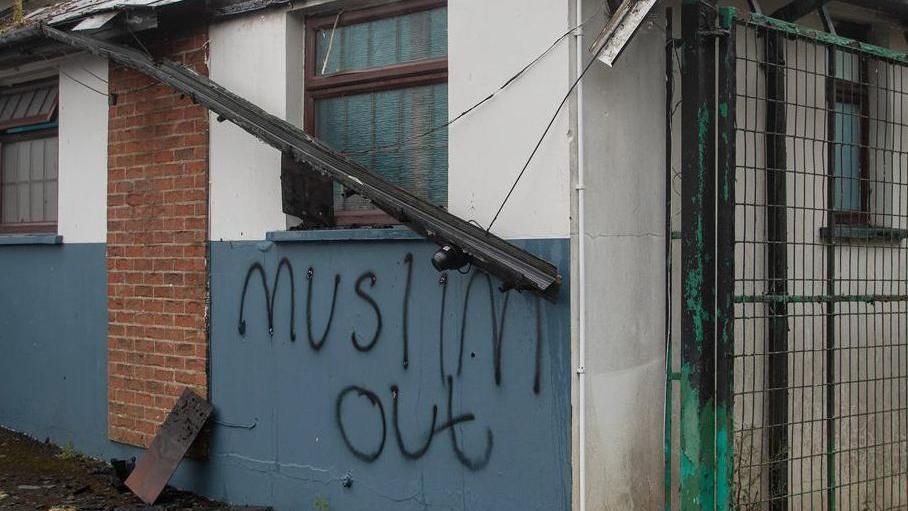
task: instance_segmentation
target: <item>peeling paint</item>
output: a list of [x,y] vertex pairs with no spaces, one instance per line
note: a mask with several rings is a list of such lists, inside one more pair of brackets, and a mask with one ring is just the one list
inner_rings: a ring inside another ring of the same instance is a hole
[[782,31],[797,36],[815,40],[822,43],[887,59],[894,60],[901,63],[908,63],[908,55],[885,48],[857,41],[826,32],[812,29],[793,23],[780,20],[756,13],[751,14],[750,24]]

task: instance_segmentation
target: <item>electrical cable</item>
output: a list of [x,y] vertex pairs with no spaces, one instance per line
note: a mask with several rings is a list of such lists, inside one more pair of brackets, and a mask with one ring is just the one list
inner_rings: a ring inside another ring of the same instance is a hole
[[562,99],[554,114],[536,143],[526,162],[514,181],[485,232],[489,232],[501,213],[538,151],[542,143],[557,119],[568,100],[573,93],[577,86],[597,59],[599,52],[593,55],[580,74],[574,81]]
[[105,97],[108,97],[108,94],[90,86],[62,70],[60,68],[59,73],[64,76],[65,76],[76,83],[96,93]]
[[397,149],[413,143],[450,126],[492,99],[523,75],[556,47],[559,43],[579,29],[600,13],[598,10],[580,24],[572,28],[557,38],[540,54],[507,80],[497,89],[450,120],[421,133],[397,143],[378,146],[365,150],[344,152],[345,155],[363,155]]

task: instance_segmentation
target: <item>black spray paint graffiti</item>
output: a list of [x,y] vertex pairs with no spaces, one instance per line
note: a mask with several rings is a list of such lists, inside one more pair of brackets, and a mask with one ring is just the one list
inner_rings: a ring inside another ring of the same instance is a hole
[[320,339],[315,341],[312,331],[312,305],[313,301],[312,294],[314,270],[311,266],[307,271],[307,278],[308,282],[307,291],[307,302],[306,311],[307,331],[309,344],[315,351],[319,351],[325,343],[332,324],[333,322],[339,286],[341,279],[339,274],[335,274],[334,285],[334,290],[332,296],[330,312],[327,323]]
[[249,282],[254,272],[258,272],[261,278],[261,282],[265,295],[266,307],[269,335],[273,335],[274,327],[273,328],[274,305],[282,269],[286,267],[290,275],[291,305],[291,313],[290,324],[291,340],[295,341],[296,337],[295,330],[295,288],[292,265],[287,258],[282,258],[278,265],[273,284],[273,287],[270,292],[268,286],[264,269],[260,263],[253,263],[247,272],[244,282],[241,300],[238,329],[240,335],[245,335],[246,327],[246,322],[244,317],[245,301],[248,289]]
[[354,346],[358,351],[366,352],[371,350],[378,341],[382,327],[382,318],[380,308],[373,298],[362,289],[362,283],[368,280],[373,288],[377,281],[376,275],[372,272],[366,272],[358,278],[356,282],[355,291],[358,296],[369,304],[374,311],[376,316],[377,322],[376,328],[371,340],[365,344],[360,343],[355,332],[351,333],[351,339]]
[[[454,379],[446,371],[444,354],[448,275],[442,274],[437,284],[441,287],[439,325],[439,373],[447,391],[447,417],[444,423],[437,424],[438,406],[433,404],[431,425],[419,447],[413,450],[405,445],[399,425],[398,404],[400,389],[395,385],[391,385],[392,413],[391,422],[400,453],[405,459],[416,460],[425,455],[437,434],[449,429],[452,448],[459,462],[470,470],[478,470],[488,465],[494,442],[493,432],[487,428],[486,446],[482,455],[474,458],[464,452],[457,439],[456,425],[474,421],[475,417],[471,412],[453,416],[452,401]],[[374,392],[362,386],[351,385],[343,389],[336,398],[335,409],[337,425],[346,446],[354,456],[363,461],[371,463],[379,457],[384,449],[387,430],[385,409],[379,396]],[[484,279],[486,291],[491,321],[490,341],[496,387],[502,385],[502,358],[503,342],[511,295],[510,291],[504,293],[501,309],[497,310],[493,282],[487,274],[476,271],[472,273],[466,287],[461,314],[456,376],[460,379],[463,369],[463,359],[469,323],[471,299],[477,279]],[[269,336],[274,334],[274,311],[280,279],[285,268],[289,278],[290,294],[290,340],[295,342],[295,284],[293,268],[288,258],[282,258],[278,264],[272,284],[269,288],[264,267],[259,263],[253,263],[248,270],[243,284],[239,315],[238,331],[241,336],[246,334],[245,304],[253,274],[258,273],[264,294]],[[354,395],[366,398],[379,413],[381,421],[381,439],[376,448],[363,450],[352,444],[345,428],[341,411],[344,401]],[[369,352],[376,346],[382,333],[383,321],[381,306],[367,291],[377,286],[378,278],[374,272],[368,270],[355,280],[354,293],[375,313],[376,327],[367,342],[355,330],[351,332],[351,344],[358,352]],[[306,318],[309,345],[316,352],[320,351],[328,340],[334,319],[341,279],[340,274],[335,274],[330,310],[323,332],[317,340],[313,333],[313,288],[315,269],[310,266],[307,271]],[[402,298],[402,368],[407,371],[409,364],[409,344],[410,298],[413,279],[413,256],[408,253],[403,260],[406,270],[404,292]],[[540,394],[542,347],[542,324],[540,300],[536,297],[529,297],[535,304],[535,363],[533,385],[534,394]]]
[[[337,398],[335,405],[335,416],[337,425],[346,446],[357,458],[368,463],[375,461],[382,454],[386,442],[387,430],[385,409],[379,396],[370,390],[361,386],[352,385],[343,389]],[[437,425],[438,406],[433,404],[431,425],[422,446],[415,450],[408,449],[405,445],[400,427],[398,404],[400,397],[400,390],[395,384],[390,387],[392,402],[392,422],[395,438],[401,455],[406,459],[417,460],[423,457],[429,450],[436,434],[449,430],[452,448],[461,464],[471,470],[479,470],[485,467],[490,460],[495,437],[490,428],[486,429],[487,442],[483,454],[477,458],[472,458],[467,455],[457,441],[455,425],[475,421],[475,416],[471,413],[462,414],[455,417],[452,412],[453,392],[453,379],[448,375],[447,382],[447,419],[443,424]],[[345,400],[354,393],[369,400],[370,404],[377,409],[381,423],[381,434],[377,447],[370,451],[365,451],[353,445],[347,433],[343,418],[342,410]]]

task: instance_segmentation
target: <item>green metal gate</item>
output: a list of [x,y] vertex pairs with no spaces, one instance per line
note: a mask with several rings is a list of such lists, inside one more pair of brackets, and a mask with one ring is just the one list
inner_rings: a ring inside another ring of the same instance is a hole
[[684,3],[681,42],[681,318],[679,500],[682,509],[790,510],[908,510],[908,93],[908,59],[902,54],[754,14],[742,20],[732,9],[715,10],[709,1]]

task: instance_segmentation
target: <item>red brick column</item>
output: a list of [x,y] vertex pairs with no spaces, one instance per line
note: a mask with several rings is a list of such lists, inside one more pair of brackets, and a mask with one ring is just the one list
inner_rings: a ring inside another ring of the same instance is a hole
[[[108,282],[108,434],[112,440],[146,447],[184,386],[189,385],[203,397],[207,396],[207,324],[208,152],[208,110],[142,74],[111,64],[108,89],[117,102],[109,110],[109,144],[107,268]],[[144,43],[153,54],[189,65],[207,75],[207,29],[194,29],[191,33],[171,34]]]

